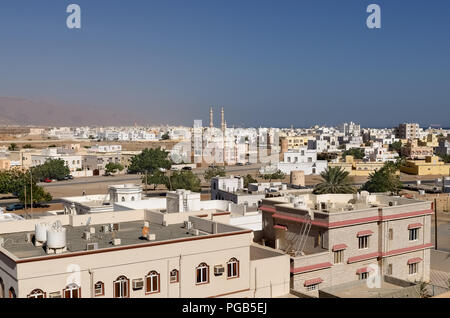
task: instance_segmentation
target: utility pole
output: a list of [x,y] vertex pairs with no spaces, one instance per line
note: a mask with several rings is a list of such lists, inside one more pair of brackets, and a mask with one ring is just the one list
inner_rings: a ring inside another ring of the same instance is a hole
[[30,168],[29,172],[30,170],[30,187],[31,199],[30,197],[31,205],[31,215],[33,212],[33,199],[32,184],[32,173]]
[[24,201],[24,207],[26,218],[28,218],[27,207],[27,193],[26,189],[27,185],[27,183],[25,180],[24,189],[24,197],[25,201],[24,199],[25,203]]
[[435,225],[434,223],[435,227],[435,250],[439,249],[438,248],[438,244],[437,227],[437,199],[434,199],[434,213]]

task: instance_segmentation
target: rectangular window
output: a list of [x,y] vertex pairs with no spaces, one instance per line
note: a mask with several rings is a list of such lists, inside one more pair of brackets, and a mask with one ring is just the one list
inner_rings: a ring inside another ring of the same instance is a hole
[[313,291],[318,289],[318,285],[320,284],[312,284],[314,285],[310,285],[306,287],[307,289],[307,291]]
[[368,278],[369,274],[369,272],[364,272],[360,274],[359,277],[360,280],[364,280]]
[[388,264],[387,273],[387,275],[392,275],[393,273],[393,264]]
[[418,263],[413,263],[408,265],[409,267],[409,274],[412,275],[417,273],[418,269]]
[[359,249],[367,249],[368,247],[369,236],[362,236],[358,238],[359,242],[358,247],[359,245]]
[[342,263],[343,263],[344,257],[344,250],[338,250],[340,251],[335,251],[334,254],[334,262],[335,264]]
[[393,240],[393,229],[389,229],[389,240]]
[[419,228],[414,228],[416,229],[410,229],[409,232],[409,239],[410,241],[414,241],[418,240]]

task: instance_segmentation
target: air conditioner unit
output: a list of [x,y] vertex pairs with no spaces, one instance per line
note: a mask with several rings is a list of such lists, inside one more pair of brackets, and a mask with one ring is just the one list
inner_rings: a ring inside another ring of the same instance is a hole
[[49,293],[49,298],[62,298],[61,292],[59,291],[57,292],[53,292]]
[[225,269],[223,265],[215,265],[214,268],[214,275],[216,276],[220,276],[224,273]]
[[88,251],[93,250],[97,250],[98,248],[98,243],[90,243],[86,245],[86,250]]
[[143,279],[134,279],[132,282],[132,286],[133,290],[138,290],[143,288],[144,287],[144,283]]

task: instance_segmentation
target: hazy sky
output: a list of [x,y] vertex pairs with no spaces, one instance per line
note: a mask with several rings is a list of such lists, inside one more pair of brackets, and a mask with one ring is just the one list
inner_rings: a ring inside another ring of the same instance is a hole
[[[192,125],[194,119],[209,120],[209,106],[215,106],[215,123],[219,123],[220,106],[225,107],[228,125],[304,127],[319,124],[335,125],[352,120],[366,126],[392,126],[404,121],[450,126],[450,0],[421,1],[407,0],[277,0],[128,0],[70,0],[2,0],[0,6],[0,96],[19,97],[107,109],[123,108],[128,112],[136,114],[145,123],[166,123]],[[380,4],[382,11],[382,29],[370,31],[366,26],[366,6],[371,3]],[[66,27],[66,7],[71,3],[80,4],[82,11],[82,30],[71,30]]]

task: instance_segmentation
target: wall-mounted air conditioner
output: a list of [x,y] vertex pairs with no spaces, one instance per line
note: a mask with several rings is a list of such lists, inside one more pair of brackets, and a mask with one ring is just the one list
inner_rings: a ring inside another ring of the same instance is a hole
[[214,275],[216,276],[220,276],[224,273],[225,269],[223,265],[215,265],[214,268]]
[[87,251],[96,250],[98,249],[98,243],[90,243],[86,245],[86,249]]
[[134,290],[138,290],[143,288],[144,286],[144,282],[142,278],[138,279],[133,279],[132,284],[133,291]]

